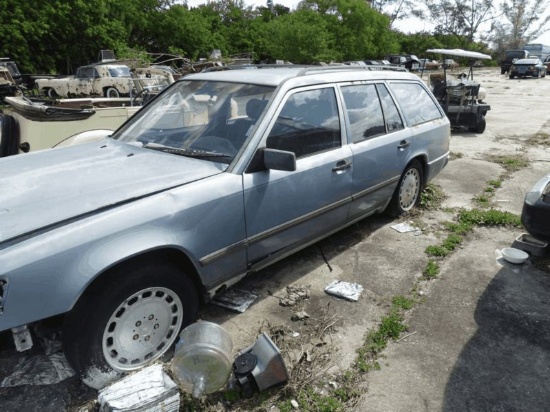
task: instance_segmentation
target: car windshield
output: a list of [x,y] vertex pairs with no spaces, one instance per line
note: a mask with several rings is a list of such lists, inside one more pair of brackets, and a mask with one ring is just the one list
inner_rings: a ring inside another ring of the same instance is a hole
[[113,138],[126,142],[139,142],[145,147],[178,155],[202,158],[206,160],[229,164],[240,150],[272,96],[274,88],[250,84],[210,81],[189,80],[178,82],[145,107],[128,122]]
[[108,68],[109,74],[113,77],[131,77],[130,67],[126,66],[113,66]]

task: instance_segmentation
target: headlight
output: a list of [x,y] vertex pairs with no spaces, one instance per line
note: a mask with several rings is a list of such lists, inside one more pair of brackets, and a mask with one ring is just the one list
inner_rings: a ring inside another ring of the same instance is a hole
[[516,68],[513,64],[511,67],[511,70],[515,70]]

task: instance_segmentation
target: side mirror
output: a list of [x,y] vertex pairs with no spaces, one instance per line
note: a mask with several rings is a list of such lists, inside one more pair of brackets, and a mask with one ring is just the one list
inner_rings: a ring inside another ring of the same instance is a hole
[[279,150],[275,149],[265,148],[263,151],[263,160],[265,168],[269,169],[285,171],[296,171],[296,158],[295,153],[287,151]]

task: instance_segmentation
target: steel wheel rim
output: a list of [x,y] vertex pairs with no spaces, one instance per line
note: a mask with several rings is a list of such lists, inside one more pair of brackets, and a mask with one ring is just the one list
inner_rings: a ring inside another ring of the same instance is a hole
[[127,371],[140,368],[163,355],[177,338],[177,334],[181,327],[183,319],[183,304],[175,292],[169,289],[160,287],[150,287],[135,293],[118,306],[111,316],[105,328],[102,339],[102,349],[106,362],[114,369],[120,371]]
[[418,170],[412,168],[405,174],[401,183],[399,195],[399,200],[401,208],[405,211],[412,209],[415,204],[418,197],[420,185],[420,176]]

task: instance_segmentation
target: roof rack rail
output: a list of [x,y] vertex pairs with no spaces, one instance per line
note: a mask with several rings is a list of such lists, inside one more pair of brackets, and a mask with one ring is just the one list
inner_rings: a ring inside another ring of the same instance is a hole
[[366,66],[344,64],[340,65],[310,65],[288,64],[244,64],[240,65],[231,65],[211,67],[204,70],[202,72],[250,69],[275,68],[299,68],[303,69],[296,76],[303,76],[309,74],[310,72],[323,71],[354,70],[364,70],[373,71],[384,70],[405,72],[408,71],[406,68],[398,66],[391,66],[382,64],[376,65],[364,65]]
[[382,64],[378,65],[367,65],[363,66],[359,65],[351,65],[344,64],[340,65],[314,66],[307,67],[300,71],[297,76],[303,76],[309,73],[309,72],[320,71],[360,70],[375,71],[379,71],[384,70],[405,72],[409,71],[406,68],[398,66],[391,66]]

